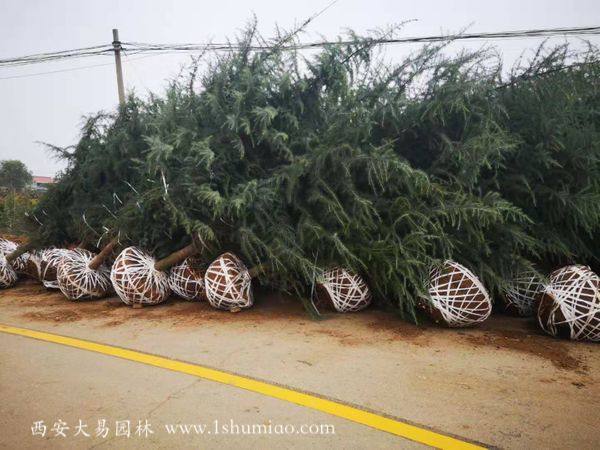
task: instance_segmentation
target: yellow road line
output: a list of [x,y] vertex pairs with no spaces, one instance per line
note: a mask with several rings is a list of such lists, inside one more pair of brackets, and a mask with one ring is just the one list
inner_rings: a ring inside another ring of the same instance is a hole
[[483,447],[406,423],[340,403],[264,382],[193,364],[140,352],[84,340],[0,324],[0,332],[27,337],[99,353],[137,362],[199,377],[205,379],[240,388],[296,404],[339,417],[405,438],[437,448],[450,449],[482,449]]

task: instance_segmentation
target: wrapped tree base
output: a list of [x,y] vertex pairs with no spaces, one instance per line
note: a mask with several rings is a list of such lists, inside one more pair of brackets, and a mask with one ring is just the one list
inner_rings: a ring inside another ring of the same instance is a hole
[[204,276],[205,272],[204,265],[196,258],[191,257],[185,259],[183,262],[172,267],[169,274],[169,285],[172,291],[177,295],[187,300],[194,301],[200,301],[206,298]]
[[348,270],[338,267],[324,271],[317,285],[317,306],[325,305],[340,313],[355,312],[364,309],[371,303],[372,296],[367,285],[360,275],[355,274]]
[[522,273],[509,282],[509,286],[504,294],[505,311],[510,314],[523,317],[529,317],[535,314],[537,303],[538,294],[543,290],[544,285],[538,276],[534,273]]
[[253,304],[253,299],[251,287],[251,276],[248,270],[242,261],[235,255],[231,253],[224,253],[211,263],[207,269],[205,275],[205,284],[206,296],[210,305],[217,309],[230,310],[240,308],[250,308]]
[[98,269],[91,269],[89,266],[95,255],[87,250],[81,249],[75,249],[64,255],[57,269],[57,280],[58,286],[62,293],[70,300],[77,300],[101,298],[107,295],[111,288],[110,275],[110,271],[105,265],[101,265]]
[[17,274],[14,270],[11,264],[7,261],[4,253],[0,252],[0,288],[7,288],[12,286],[17,283],[18,278]]
[[430,276],[429,291],[429,301],[421,305],[436,323],[442,323],[449,327],[466,327],[475,325],[487,319],[491,313],[492,307],[490,296],[481,282],[469,269],[453,261],[447,260],[442,267],[432,269]]
[[12,261],[12,266],[19,276],[20,275],[26,276],[26,277],[38,280],[40,279],[40,267],[41,261],[39,256],[34,252],[26,252],[21,255]]
[[4,238],[0,238],[0,253],[4,254],[6,255],[11,253],[15,250],[17,249],[18,245],[14,242]]
[[[24,275],[35,279],[39,279],[39,258],[32,252],[25,252],[10,262],[10,263],[17,275]],[[18,249],[18,244],[7,239],[0,238],[0,252],[7,256]]]
[[123,302],[128,305],[152,305],[164,302],[169,296],[171,292],[169,285],[167,273],[160,270],[155,269],[156,260],[149,254],[136,247],[127,247],[117,257],[114,262],[110,273],[110,279],[116,292]]
[[557,270],[550,275],[550,282],[541,293],[537,314],[539,324],[544,331],[552,336],[578,340],[600,341],[600,277],[587,266],[571,265]]
[[62,259],[70,250],[64,249],[58,249],[52,248],[50,249],[46,249],[41,252],[40,263],[40,279],[45,287],[48,289],[59,289],[57,277],[57,273],[58,267]]

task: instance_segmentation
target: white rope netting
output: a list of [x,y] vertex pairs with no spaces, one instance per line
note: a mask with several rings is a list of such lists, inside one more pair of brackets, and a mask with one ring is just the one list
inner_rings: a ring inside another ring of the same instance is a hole
[[490,296],[481,282],[469,269],[453,261],[447,260],[442,267],[434,267],[430,273],[429,296],[430,303],[426,309],[436,322],[441,320],[450,327],[466,327],[482,322],[490,316],[492,307]]
[[568,337],[573,340],[581,340],[600,341],[600,277],[587,266],[571,265],[559,269],[551,274],[549,283],[545,288],[538,309],[538,321],[543,330],[552,335]]
[[207,269],[205,275],[205,286],[206,296],[211,306],[220,309],[229,310],[235,308],[247,308],[253,306],[253,299],[251,287],[251,278],[247,268],[237,256],[231,253],[224,253],[211,263]]
[[[26,252],[10,262],[17,275],[20,274],[37,278],[39,275],[39,269],[36,265],[36,261],[33,257],[32,253]],[[0,238],[0,252],[7,256],[18,248],[18,244],[5,238]]]
[[327,294],[328,299],[331,303],[335,310],[342,313],[359,311],[367,307],[371,302],[372,297],[369,289],[366,283],[361,276],[343,268],[337,267],[323,272],[318,284]]
[[17,273],[17,274],[26,276],[35,279],[40,280],[40,268],[41,262],[40,258],[37,253],[33,252],[25,252],[17,258],[12,262],[13,267]]
[[109,269],[103,264],[96,270],[90,269],[89,264],[95,255],[87,250],[81,249],[76,249],[65,254],[62,258],[57,270],[57,280],[58,286],[62,293],[70,300],[78,300],[98,298],[104,297],[110,290],[111,286]]
[[128,305],[135,304],[146,304],[151,305],[164,302],[169,296],[171,292],[169,285],[167,273],[154,269],[155,260],[151,255],[136,247],[127,247],[117,257],[114,262],[110,273],[110,279],[115,290],[123,302]]
[[14,242],[4,238],[0,238],[0,253],[7,255],[15,250],[19,246]]
[[194,301],[199,301],[205,299],[205,294],[204,275],[205,271],[200,261],[196,258],[186,258],[183,262],[172,267],[169,274],[169,285],[172,291],[177,295],[187,300]]
[[7,288],[12,286],[16,283],[18,278],[17,274],[11,265],[7,261],[4,253],[0,252],[0,288]]
[[524,317],[532,316],[535,312],[536,299],[544,287],[543,282],[535,272],[527,272],[518,275],[510,281],[505,293],[505,307],[507,312]]
[[66,249],[49,248],[41,251],[40,262],[40,278],[44,286],[49,289],[59,289],[57,278],[57,270],[61,260],[70,250]]

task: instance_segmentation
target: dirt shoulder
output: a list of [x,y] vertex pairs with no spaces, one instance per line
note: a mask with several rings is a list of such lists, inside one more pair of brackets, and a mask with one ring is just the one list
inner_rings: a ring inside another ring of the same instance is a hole
[[93,340],[190,361],[320,394],[444,431],[506,448],[595,448],[600,440],[596,419],[600,414],[600,349],[598,345],[557,340],[541,334],[531,321],[496,315],[479,329],[447,330],[428,324],[419,328],[382,311],[371,310],[356,314],[336,315],[320,321],[310,320],[299,302],[273,295],[260,295],[254,309],[237,313],[215,311],[205,304],[172,299],[165,304],[141,309],[126,308],[117,298],[81,303],[68,302],[60,293],[47,291],[37,284],[28,283],[0,292],[0,322]]

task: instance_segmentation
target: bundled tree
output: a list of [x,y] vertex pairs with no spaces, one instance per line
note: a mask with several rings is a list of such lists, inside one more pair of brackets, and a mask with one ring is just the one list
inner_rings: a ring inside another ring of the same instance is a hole
[[587,263],[599,268],[600,224],[600,114],[597,106],[600,99],[600,61],[597,49],[591,47],[581,54],[571,51],[564,45],[548,50],[541,47],[528,65],[514,69],[509,80],[498,88],[498,97],[505,111],[502,124],[517,140],[517,147],[506,159],[494,178],[487,181],[486,189],[498,189],[504,197],[525,211],[532,221],[527,231],[538,240],[539,250],[537,260],[548,269],[569,263]]
[[[87,122],[81,142],[73,150],[63,152],[70,166],[39,206],[36,216],[44,215],[40,240],[50,243],[70,241],[112,230],[161,258],[195,238],[203,259],[209,260],[226,251],[237,253],[251,266],[267,267],[259,279],[263,283],[307,297],[320,270],[339,265],[364,276],[378,300],[392,302],[405,317],[414,318],[414,306],[424,293],[431,264],[452,258],[468,266],[496,291],[512,273],[528,269],[547,256],[584,255],[585,238],[575,241],[577,230],[585,230],[593,240],[597,210],[586,204],[586,221],[579,216],[550,222],[553,241],[538,230],[553,212],[537,212],[535,202],[527,202],[510,176],[522,173],[527,185],[549,201],[555,195],[543,193],[554,171],[548,160],[536,161],[521,170],[529,142],[539,138],[521,119],[511,123],[512,109],[521,111],[519,89],[532,90],[546,79],[514,75],[508,86],[500,77],[500,67],[490,67],[486,54],[478,52],[451,58],[443,56],[443,46],[426,48],[397,65],[383,63],[376,56],[376,38],[355,36],[347,43],[332,45],[310,60],[277,44],[267,51],[253,52],[253,43],[261,40],[252,25],[238,42],[240,50],[216,57],[201,76],[193,66],[190,77],[174,80],[164,97],[133,98],[114,116],[100,115]],[[563,117],[563,133],[569,133],[567,123],[577,117],[582,131],[573,140],[589,143],[594,134],[593,113],[579,113]],[[588,174],[574,192],[598,194],[597,155],[585,160]],[[577,169],[575,152],[560,163],[567,174],[556,174],[566,185]],[[556,245],[565,225],[573,229]],[[546,165],[551,172],[540,178],[537,173]],[[598,97],[585,96],[590,105]],[[585,74],[578,89],[584,90]]]
[[76,243],[92,244],[110,232],[107,226],[109,219],[114,217],[114,213],[135,195],[135,186],[139,181],[140,173],[136,166],[136,162],[142,160],[146,147],[144,136],[147,132],[142,121],[144,103],[133,97],[114,114],[100,113],[86,120],[82,130],[82,136],[75,147],[62,148],[51,145],[48,146],[56,155],[67,163],[67,168],[56,177],[56,183],[50,186],[47,193],[39,202],[34,210],[30,224],[30,233],[37,246],[59,245],[63,246]]

